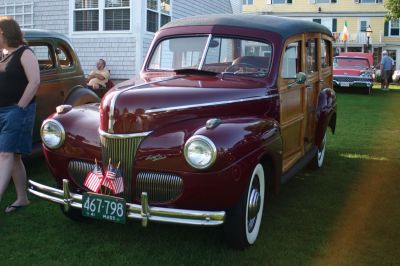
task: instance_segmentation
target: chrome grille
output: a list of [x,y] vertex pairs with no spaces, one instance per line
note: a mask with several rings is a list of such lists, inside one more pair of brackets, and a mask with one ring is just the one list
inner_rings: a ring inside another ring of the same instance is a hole
[[124,181],[124,191],[123,195],[125,199],[130,200],[132,196],[131,190],[133,165],[136,152],[141,142],[145,136],[149,134],[149,132],[144,133],[132,134],[111,134],[100,131],[100,139],[101,143],[103,164],[107,165],[110,159],[112,164],[118,164],[120,161],[120,167]]
[[333,80],[340,82],[355,82],[359,81],[363,82],[367,82],[371,81],[371,78],[369,77],[364,77],[358,76],[360,77],[354,76],[335,76],[334,75]]
[[136,197],[139,198],[142,192],[147,192],[149,201],[156,202],[161,202],[170,201],[176,199],[182,192],[183,188],[183,184],[182,179],[178,176],[171,174],[166,173],[148,172],[140,172],[137,177],[136,182]]
[[74,180],[81,184],[83,184],[83,182],[89,171],[91,171],[95,164],[90,163],[82,161],[78,161],[75,160],[71,161],[70,161],[68,165],[68,172],[69,176],[73,177]]

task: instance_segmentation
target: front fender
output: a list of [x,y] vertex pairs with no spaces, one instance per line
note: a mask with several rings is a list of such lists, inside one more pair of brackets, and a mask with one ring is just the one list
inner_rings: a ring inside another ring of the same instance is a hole
[[82,159],[89,159],[93,160],[94,158],[101,159],[100,148],[100,140],[98,132],[99,124],[99,103],[87,104],[72,108],[70,111],[60,114],[55,113],[48,118],[50,118],[58,121],[63,127],[65,131],[65,138],[64,145],[57,149],[48,151],[54,154],[61,155],[66,157]]
[[100,99],[96,93],[92,90],[86,87],[78,86],[71,90],[71,91],[67,97],[66,96],[65,104],[68,104],[74,106],[78,106],[83,104],[92,103],[96,103],[100,102]]
[[327,128],[329,126],[334,134],[335,133],[336,125],[336,94],[334,90],[330,88],[326,88],[320,91],[318,100],[317,113],[317,123],[315,135],[315,144],[319,147],[321,144]]
[[[175,203],[180,207],[191,208],[200,208],[205,205],[213,209],[226,209],[234,206],[244,192],[248,180],[254,167],[259,162],[263,162],[268,157],[269,162],[276,160],[279,165],[282,148],[282,143],[279,131],[278,124],[274,121],[256,117],[249,117],[245,118],[221,118],[221,122],[217,127],[209,129],[205,126],[207,119],[201,119],[186,121],[152,133],[145,138],[136,154],[135,171],[165,172],[174,174],[183,178],[184,192]],[[213,141],[217,150],[217,157],[215,163],[207,169],[198,170],[193,168],[186,162],[183,151],[185,143],[193,135],[203,135]]]
[[[136,167],[149,169],[169,171],[196,172],[201,172],[220,171],[234,164],[253,153],[258,152],[273,152],[268,150],[267,144],[269,140],[277,135],[279,129],[275,121],[263,119],[256,117],[248,117],[246,118],[231,118],[221,119],[219,125],[214,128],[208,129],[206,126],[206,119],[198,119],[175,124],[153,132],[143,140],[136,154]],[[207,169],[199,170],[192,168],[186,161],[183,153],[185,142],[194,135],[202,135],[207,137],[214,142],[217,149],[217,158],[213,166]]]

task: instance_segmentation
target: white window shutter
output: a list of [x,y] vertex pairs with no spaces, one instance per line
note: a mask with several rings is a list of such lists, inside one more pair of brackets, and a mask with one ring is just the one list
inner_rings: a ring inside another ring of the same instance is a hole
[[310,4],[315,4],[316,2],[316,0],[310,0]]
[[266,0],[266,4],[269,5],[273,4],[272,3],[272,0]]

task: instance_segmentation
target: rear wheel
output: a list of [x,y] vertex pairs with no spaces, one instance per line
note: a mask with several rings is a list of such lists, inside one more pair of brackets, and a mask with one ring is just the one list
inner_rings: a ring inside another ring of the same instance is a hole
[[312,163],[313,168],[314,168],[318,169],[322,167],[324,162],[326,148],[327,138],[327,132],[325,132],[325,133],[320,146],[318,148],[317,152],[314,157]]
[[265,179],[264,170],[261,164],[257,164],[253,171],[246,190],[237,205],[232,209],[227,212],[226,221],[224,225],[224,230],[225,238],[230,246],[239,249],[243,249],[255,243],[259,233],[263,211],[265,195]]

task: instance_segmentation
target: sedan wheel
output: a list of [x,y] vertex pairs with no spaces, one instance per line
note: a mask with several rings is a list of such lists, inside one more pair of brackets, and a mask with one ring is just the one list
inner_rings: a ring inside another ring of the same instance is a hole
[[327,138],[327,133],[325,132],[323,139],[321,143],[320,147],[318,147],[318,150],[315,156],[313,162],[314,168],[316,168],[318,169],[322,167],[324,162],[326,148]]
[[231,210],[227,212],[226,222],[224,226],[225,237],[229,245],[238,249],[243,249],[255,243],[259,232],[263,210],[265,195],[265,181],[264,170],[261,164],[257,164],[252,173],[247,189],[237,205]]

